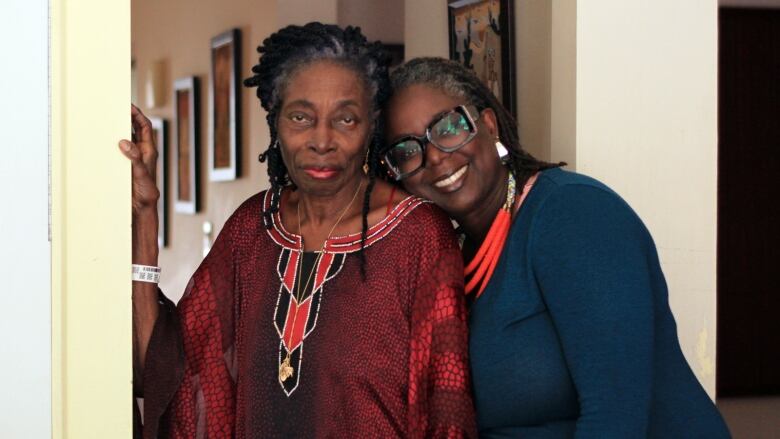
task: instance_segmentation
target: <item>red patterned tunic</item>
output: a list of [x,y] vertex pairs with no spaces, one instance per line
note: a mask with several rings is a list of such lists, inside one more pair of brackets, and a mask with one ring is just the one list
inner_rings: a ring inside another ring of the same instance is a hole
[[431,205],[411,196],[397,205],[382,221],[369,229],[365,252],[366,282],[360,277],[360,234],[329,239],[314,273],[313,285],[296,301],[295,276],[299,258],[303,255],[300,237],[285,231],[277,214],[270,230],[262,224],[262,211],[271,199],[262,192],[246,201],[228,220],[212,249],[191,280],[176,311],[166,300],[149,345],[144,381],[146,427],[143,437],[205,438],[344,437],[475,437],[475,428],[468,373],[467,340],[461,257],[447,216]]

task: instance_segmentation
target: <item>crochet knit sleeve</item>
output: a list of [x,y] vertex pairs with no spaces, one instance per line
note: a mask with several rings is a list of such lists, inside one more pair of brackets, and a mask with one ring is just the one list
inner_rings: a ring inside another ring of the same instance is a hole
[[231,236],[234,221],[232,217],[226,224],[208,254],[190,280],[175,311],[168,302],[163,306],[151,340],[147,361],[159,363],[145,371],[145,406],[144,438],[179,438],[232,437],[235,423],[235,367],[234,332],[235,310],[234,305],[235,277],[233,249]]
[[463,289],[463,262],[449,219],[437,209],[430,207],[432,214],[426,217],[418,230],[422,231],[416,244],[419,249],[419,256],[416,262],[417,283],[412,312],[409,369],[409,438],[441,438],[476,437],[476,431],[468,365],[468,344],[465,301]]

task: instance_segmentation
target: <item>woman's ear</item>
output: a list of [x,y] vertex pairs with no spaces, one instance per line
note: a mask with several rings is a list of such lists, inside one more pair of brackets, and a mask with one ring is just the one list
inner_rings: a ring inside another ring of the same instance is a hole
[[496,113],[494,112],[492,108],[487,108],[482,111],[481,115],[481,119],[484,125],[487,129],[487,133],[493,138],[499,137],[499,130]]

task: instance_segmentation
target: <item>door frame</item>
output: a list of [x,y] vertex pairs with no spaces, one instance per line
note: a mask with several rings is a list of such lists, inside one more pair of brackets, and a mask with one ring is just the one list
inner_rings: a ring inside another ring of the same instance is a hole
[[118,151],[117,141],[130,136],[130,0],[49,0],[50,137],[52,264],[52,438],[132,438],[131,251],[131,197],[129,163]]

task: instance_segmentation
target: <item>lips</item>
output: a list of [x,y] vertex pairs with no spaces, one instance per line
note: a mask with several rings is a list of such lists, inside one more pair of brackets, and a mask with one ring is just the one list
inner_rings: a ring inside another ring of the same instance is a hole
[[453,173],[438,180],[434,182],[434,185],[437,189],[446,191],[455,190],[459,187],[459,184],[462,179],[468,168],[468,165],[464,165]]
[[303,170],[307,175],[314,179],[323,180],[331,179],[337,175],[340,171],[339,169],[334,167],[329,167],[314,166],[310,167],[304,167]]

